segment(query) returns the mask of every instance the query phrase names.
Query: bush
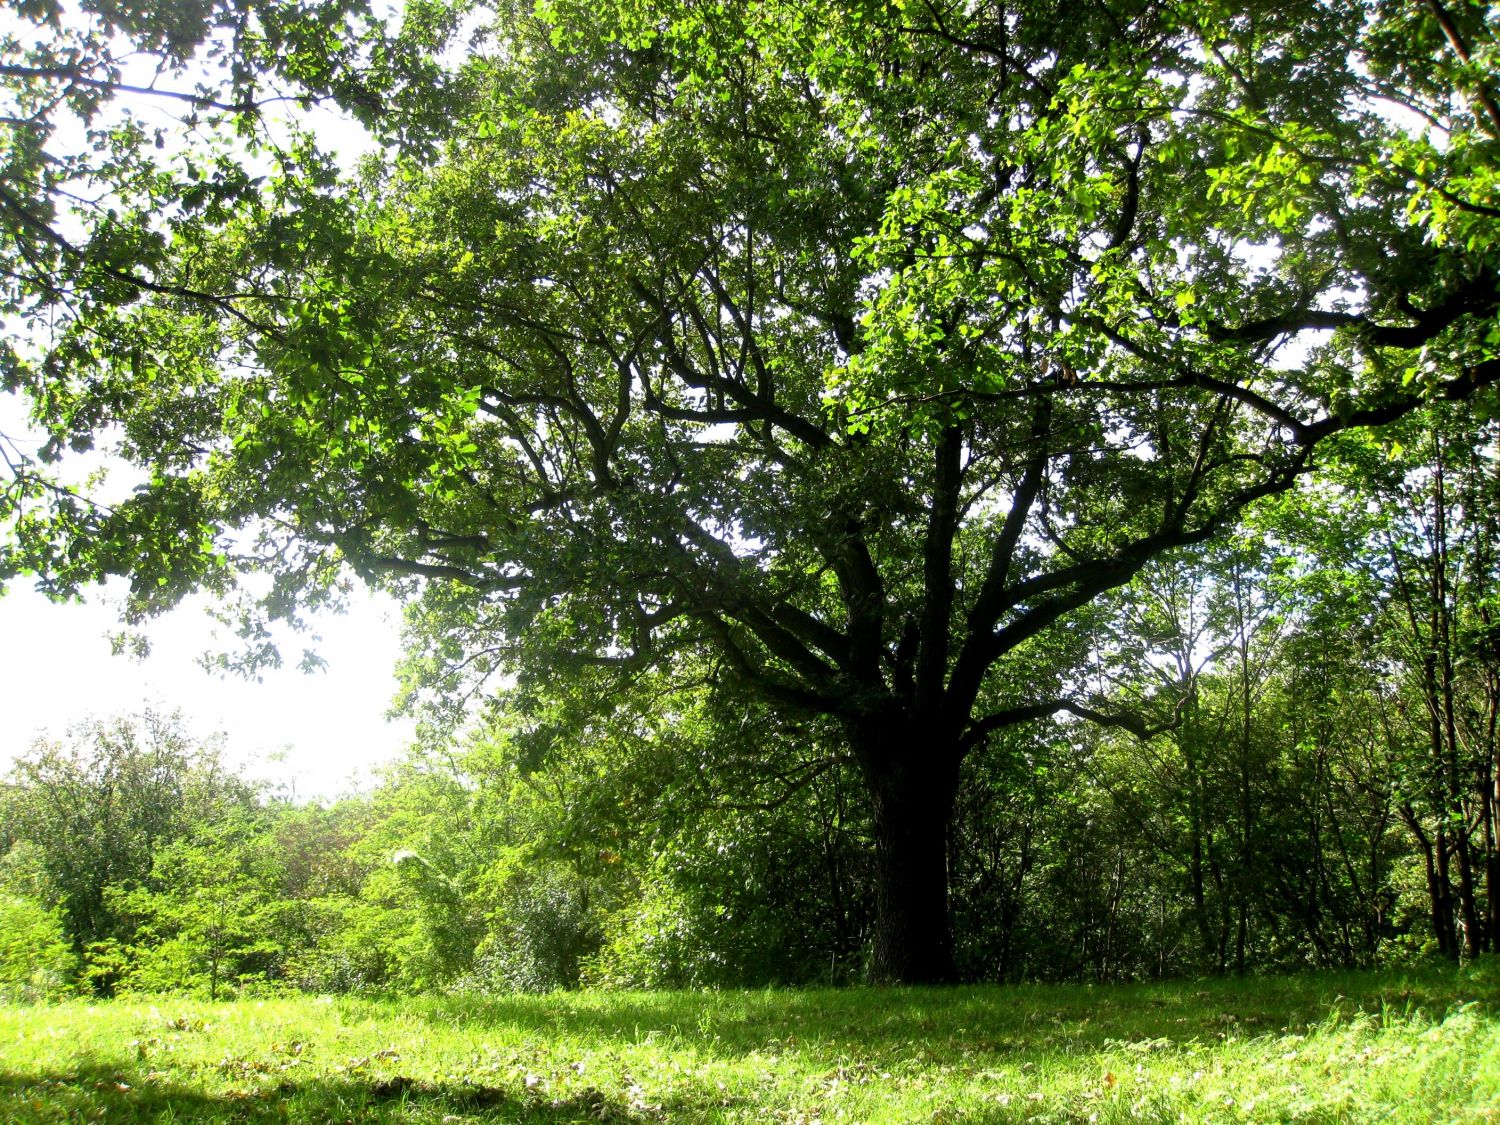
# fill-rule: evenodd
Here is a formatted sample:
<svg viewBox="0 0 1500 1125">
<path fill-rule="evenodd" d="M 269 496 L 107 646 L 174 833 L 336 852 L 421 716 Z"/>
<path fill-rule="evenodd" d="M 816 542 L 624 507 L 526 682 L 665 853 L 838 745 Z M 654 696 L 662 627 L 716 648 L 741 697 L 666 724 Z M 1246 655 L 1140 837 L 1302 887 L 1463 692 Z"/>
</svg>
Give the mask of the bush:
<svg viewBox="0 0 1500 1125">
<path fill-rule="evenodd" d="M 60 998 L 72 992 L 76 980 L 77 960 L 68 943 L 60 914 L 31 899 L 0 892 L 0 999 L 8 1003 L 29 1003 Z"/>
<path fill-rule="evenodd" d="M 586 970 L 585 982 L 594 987 L 632 989 L 673 989 L 704 985 L 701 972 L 716 956 L 693 925 L 694 905 L 666 879 L 649 882 L 640 898 L 607 919 L 603 946 Z"/>
<path fill-rule="evenodd" d="M 538 863 L 523 876 L 507 880 L 505 896 L 495 906 L 491 919 L 492 929 L 477 949 L 475 972 L 469 983 L 484 990 L 538 992 L 579 988 L 586 963 L 599 950 L 602 938 L 600 900 L 606 897 L 588 880 L 561 864 Z"/>
</svg>

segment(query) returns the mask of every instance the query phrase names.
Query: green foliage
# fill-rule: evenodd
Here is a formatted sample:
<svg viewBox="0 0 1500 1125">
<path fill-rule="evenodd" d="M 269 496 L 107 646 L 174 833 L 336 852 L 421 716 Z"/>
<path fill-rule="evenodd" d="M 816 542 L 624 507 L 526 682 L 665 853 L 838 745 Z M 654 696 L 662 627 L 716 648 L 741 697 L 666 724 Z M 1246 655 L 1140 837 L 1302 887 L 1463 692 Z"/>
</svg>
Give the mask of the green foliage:
<svg viewBox="0 0 1500 1125">
<path fill-rule="evenodd" d="M 73 993 L 78 961 L 71 948 L 58 911 L 48 909 L 37 901 L 0 890 L 0 1001 L 9 1004 L 27 1004 L 62 998 Z"/>
<path fill-rule="evenodd" d="M 866 928 L 869 922 L 869 857 L 859 810 L 850 806 L 853 784 L 845 770 L 814 757 L 801 763 L 805 774 L 775 800 L 757 802 L 753 793 L 742 794 L 747 803 L 737 806 L 732 792 L 717 800 L 705 794 L 699 807 L 679 797 L 671 803 L 680 811 L 647 814 L 680 817 L 681 829 L 655 844 L 650 862 L 635 874 L 640 888 L 606 919 L 606 938 L 586 977 L 591 984 L 631 988 L 777 986 L 848 982 L 864 971 Z"/>
<path fill-rule="evenodd" d="M 619 987 L 734 986 L 849 981 L 863 969 L 869 909 L 868 825 L 852 764 L 841 753 L 838 735 L 823 724 L 792 721 L 724 684 L 705 684 L 687 666 L 638 681 L 637 690 L 612 697 L 609 722 L 599 723 L 600 702 L 586 697 L 597 685 L 584 678 L 533 688 L 518 709 L 545 718 L 545 744 L 533 732 L 517 731 L 508 740 L 522 782 L 510 791 L 510 805 L 529 809 L 525 834 L 532 845 L 507 877 L 516 888 L 569 883 L 578 918 L 577 947 L 587 953 L 582 979 Z M 496 775 L 478 774 L 481 786 L 494 787 Z M 560 979 L 576 984 L 579 967 Z"/>
<path fill-rule="evenodd" d="M 491 915 L 493 929 L 475 950 L 475 972 L 468 982 L 493 991 L 544 992 L 559 988 L 577 988 L 582 980 L 584 962 L 599 950 L 601 910 L 591 898 L 589 881 L 578 878 L 570 866 L 542 861 L 529 865 L 523 876 L 513 877 Z"/>
<path fill-rule="evenodd" d="M 216 744 L 197 745 L 183 728 L 181 718 L 148 711 L 139 716 L 82 724 L 62 743 L 40 743 L 12 764 L 6 796 L 8 868 L 25 870 L 31 893 L 61 910 L 76 951 L 96 942 L 130 941 L 131 926 L 108 897 L 111 886 L 143 883 L 150 877 L 158 850 L 186 837 L 237 808 L 245 808 L 254 802 L 254 788 L 225 770 Z M 96 982 L 107 989 L 108 981 L 96 976 Z"/>
<path fill-rule="evenodd" d="M 121 990 L 168 991 L 206 994 L 213 1001 L 225 993 L 281 979 L 288 935 L 286 902 L 279 893 L 284 881 L 281 855 L 264 821 L 247 813 L 198 826 L 192 835 L 157 848 L 149 877 L 141 885 L 112 887 L 107 896 L 112 909 L 133 923 L 128 972 L 118 985 Z"/>
</svg>

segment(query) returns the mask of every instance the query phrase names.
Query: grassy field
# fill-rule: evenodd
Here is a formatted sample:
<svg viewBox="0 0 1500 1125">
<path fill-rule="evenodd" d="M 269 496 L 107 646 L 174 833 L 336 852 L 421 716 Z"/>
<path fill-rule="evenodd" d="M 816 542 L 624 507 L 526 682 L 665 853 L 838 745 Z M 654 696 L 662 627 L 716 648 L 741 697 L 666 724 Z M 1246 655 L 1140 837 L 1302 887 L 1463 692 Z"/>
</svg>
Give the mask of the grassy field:
<svg viewBox="0 0 1500 1125">
<path fill-rule="evenodd" d="M 638 994 L 558 994 L 542 997 L 433 997 L 389 1002 L 302 998 L 212 1004 L 170 999 L 0 1009 L 0 1120 L 9 1125 L 61 1122 L 613 1122 L 696 1121 L 845 1122 L 1500 1122 L 1500 962 L 1460 970 L 1123 986 Z"/>
</svg>

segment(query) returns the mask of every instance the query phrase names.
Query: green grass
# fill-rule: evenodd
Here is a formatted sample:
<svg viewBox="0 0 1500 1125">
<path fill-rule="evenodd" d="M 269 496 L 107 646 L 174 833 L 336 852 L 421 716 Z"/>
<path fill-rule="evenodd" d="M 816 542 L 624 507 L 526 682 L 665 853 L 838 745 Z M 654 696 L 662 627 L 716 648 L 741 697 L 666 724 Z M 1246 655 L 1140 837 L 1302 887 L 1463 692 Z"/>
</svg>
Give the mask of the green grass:
<svg viewBox="0 0 1500 1125">
<path fill-rule="evenodd" d="M 0 1009 L 0 1121 L 10 1125 L 62 1122 L 651 1122 L 655 1121 L 888 1122 L 1500 1122 L 1500 962 L 1461 970 L 1122 986 L 637 994 L 559 994 L 543 997 L 431 997 L 396 1001 L 296 998 L 216 1004 L 166 999 Z"/>
</svg>

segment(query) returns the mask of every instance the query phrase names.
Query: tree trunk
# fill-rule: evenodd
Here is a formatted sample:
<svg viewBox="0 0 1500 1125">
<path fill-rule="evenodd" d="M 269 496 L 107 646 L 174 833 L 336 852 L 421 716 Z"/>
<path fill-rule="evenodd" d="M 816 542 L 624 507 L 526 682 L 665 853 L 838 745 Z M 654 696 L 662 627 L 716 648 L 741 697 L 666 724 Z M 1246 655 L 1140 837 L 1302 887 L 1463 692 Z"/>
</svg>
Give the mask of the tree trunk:
<svg viewBox="0 0 1500 1125">
<path fill-rule="evenodd" d="M 1500 952 L 1500 761 L 1496 760 L 1495 722 L 1497 713 L 1493 681 L 1490 690 L 1490 722 L 1489 743 L 1491 750 L 1486 762 L 1483 809 L 1485 830 L 1486 868 L 1487 952 Z"/>
<path fill-rule="evenodd" d="M 1206 889 L 1204 840 L 1206 833 L 1204 783 L 1201 776 L 1196 741 L 1196 695 L 1189 697 L 1189 705 L 1185 712 L 1182 727 L 1178 734 L 1178 744 L 1183 757 L 1188 804 L 1187 815 L 1189 838 L 1188 875 L 1193 917 L 1199 936 L 1204 958 L 1207 963 L 1215 963 L 1217 943 L 1209 913 Z"/>
<path fill-rule="evenodd" d="M 1440 824 L 1435 833 L 1436 884 L 1439 897 L 1438 913 L 1442 932 L 1439 947 L 1450 957 L 1456 959 L 1460 956 L 1449 863 L 1451 847 L 1445 830 Z"/>
<path fill-rule="evenodd" d="M 955 739 L 934 739 L 931 727 L 916 721 L 862 724 L 850 732 L 872 801 L 876 851 L 874 936 L 869 976 L 872 983 L 928 984 L 953 982 L 956 978 L 948 889 L 948 844 L 958 782 L 959 754 Z"/>
<path fill-rule="evenodd" d="M 1467 824 L 1460 823 L 1454 837 L 1454 853 L 1459 872 L 1458 889 L 1458 910 L 1463 936 L 1464 955 L 1471 960 L 1483 953 L 1483 937 L 1476 897 L 1476 890 L 1468 828 Z"/>
</svg>

